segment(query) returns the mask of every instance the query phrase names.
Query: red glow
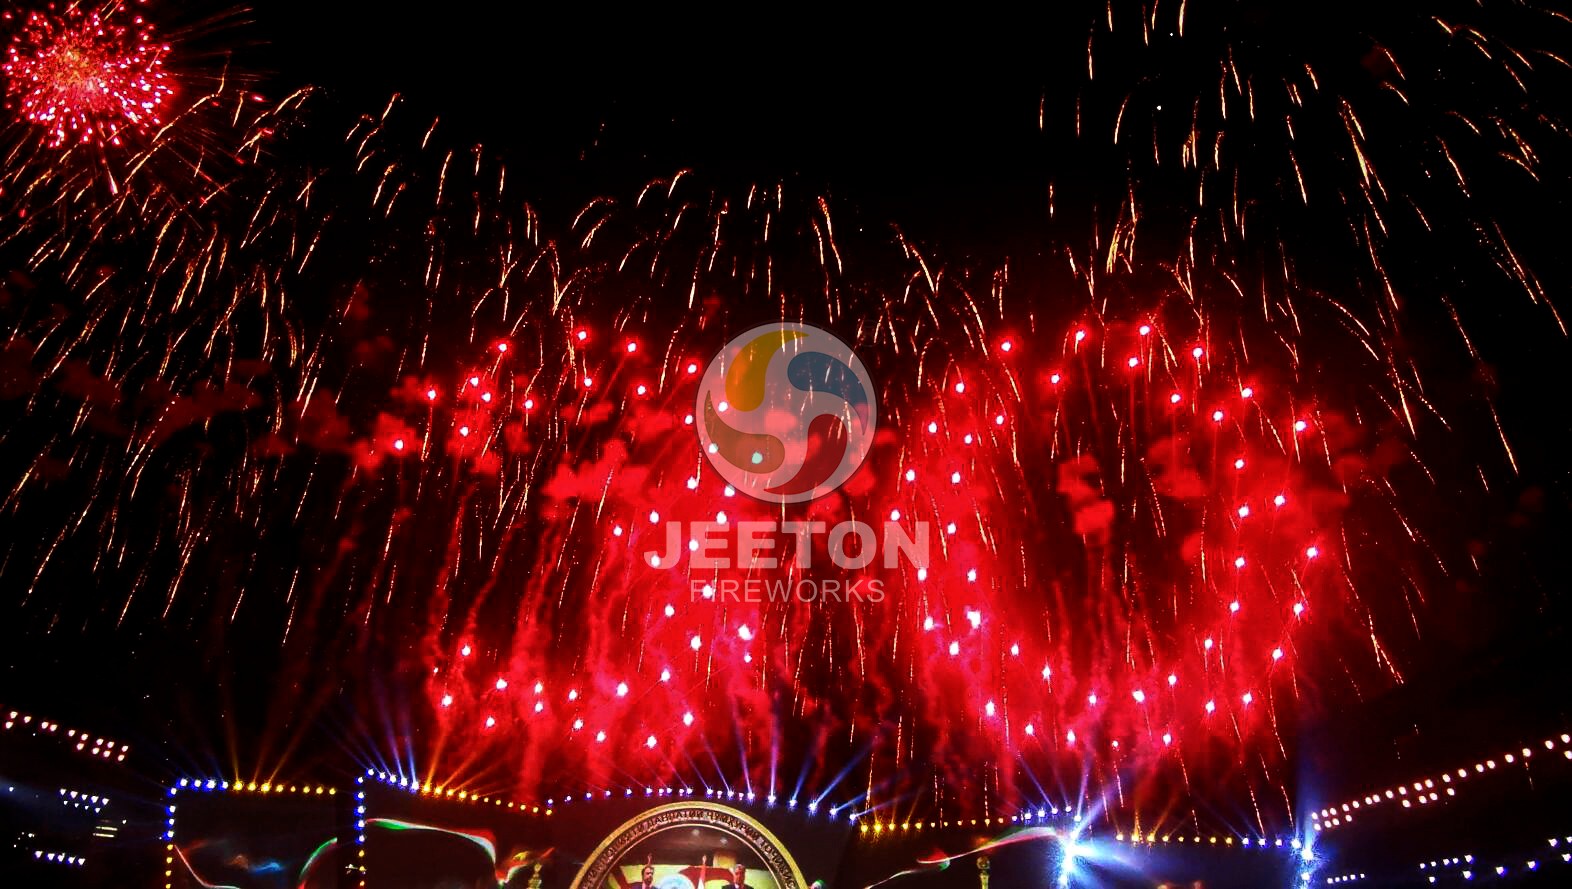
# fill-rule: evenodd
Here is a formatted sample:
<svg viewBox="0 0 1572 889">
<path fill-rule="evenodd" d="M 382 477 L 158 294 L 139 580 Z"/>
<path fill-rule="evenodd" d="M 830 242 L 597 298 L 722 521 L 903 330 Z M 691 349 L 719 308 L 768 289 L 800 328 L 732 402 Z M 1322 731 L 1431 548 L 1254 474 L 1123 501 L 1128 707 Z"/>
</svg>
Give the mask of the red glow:
<svg viewBox="0 0 1572 889">
<path fill-rule="evenodd" d="M 102 15 L 71 5 L 61 13 L 33 11 L 10 45 L 3 67 L 7 95 L 26 120 L 42 129 L 48 146 L 56 148 L 71 144 L 121 145 L 124 134 L 148 135 L 162 125 L 162 115 L 175 93 L 163 64 L 171 48 L 156 41 L 150 25 L 138 15 L 128 18 L 113 6 Z"/>
<path fill-rule="evenodd" d="M 928 717 L 951 726 L 993 715 L 1001 722 L 978 743 L 1007 745 L 1023 737 L 1002 722 L 1019 723 L 1045 756 L 1083 736 L 1100 759 L 1114 748 L 1107 727 L 1148 724 L 1144 732 L 1121 738 L 1121 761 L 1155 750 L 1183 758 L 1213 731 L 1196 731 L 1217 698 L 1258 687 L 1291 696 L 1303 659 L 1270 658 L 1271 645 L 1304 645 L 1292 633 L 1313 624 L 1294 620 L 1271 598 L 1278 589 L 1337 602 L 1340 572 L 1304 570 L 1315 553 L 1307 508 L 1257 515 L 1253 506 L 1317 494 L 1307 479 L 1324 477 L 1326 455 L 1285 445 L 1267 422 L 1222 424 L 1226 413 L 1172 409 L 1227 396 L 1249 372 L 1225 361 L 1175 374 L 1164 352 L 1136 342 L 1134 328 L 1108 328 L 1109 347 L 1073 353 L 1066 339 L 1038 364 L 1033 349 L 987 336 L 912 395 L 898 379 L 880 399 L 881 422 L 889 405 L 892 444 L 851 484 L 804 515 L 831 523 L 853 515 L 872 524 L 929 525 L 936 544 L 923 564 L 879 575 L 909 607 L 846 630 L 867 651 L 900 652 L 904 674 L 862 673 L 853 649 L 833 667 L 896 697 L 954 683 L 971 691 L 954 709 L 939 703 Z M 570 516 L 531 567 L 557 592 L 569 578 L 608 598 L 627 619 L 623 635 L 597 624 L 554 629 L 583 650 L 583 662 L 553 663 L 525 633 L 494 646 L 490 635 L 478 663 L 434 658 L 427 700 L 459 731 L 476 735 L 488 712 L 498 720 L 495 743 L 578 747 L 583 766 L 600 781 L 652 737 L 676 759 L 730 739 L 729 733 L 668 737 L 660 727 L 732 725 L 708 700 L 732 696 L 767 714 L 762 697 L 783 674 L 792 695 L 834 697 L 792 664 L 819 624 L 733 601 L 724 594 L 726 575 L 688 569 L 698 532 L 680 531 L 676 565 L 661 561 L 666 521 L 703 522 L 734 536 L 741 524 L 780 517 L 716 478 L 684 424 L 691 424 L 699 361 L 644 362 L 675 347 L 630 348 L 636 340 L 620 339 L 575 350 L 555 366 L 518 368 L 532 394 L 522 398 L 512 376 L 491 372 L 444 377 L 421 368 L 409 443 L 434 425 L 432 465 L 447 473 L 467 432 L 473 447 L 509 448 L 509 473 L 573 442 L 536 485 L 552 514 Z M 1090 598 L 1144 594 L 1144 578 L 1099 562 L 1132 514 L 1106 479 L 1133 479 L 1194 535 L 1153 544 L 1163 557 L 1152 579 L 1184 590 L 1183 605 L 1153 643 L 1123 650 L 1131 631 L 1151 633 L 1140 616 L 1106 625 L 1087 607 L 1051 605 L 1018 589 L 1023 549 L 1036 535 L 1130 587 L 1088 592 Z M 1085 640 L 1040 637 L 1028 631 L 1044 616 L 1091 622 Z M 568 693 L 554 702 L 505 692 L 519 675 L 540 675 Z M 1049 480 L 1049 507 L 1042 512 L 1014 495 L 1028 470 Z M 1274 386 L 1254 393 L 1263 417 L 1287 415 L 1296 393 Z M 470 380 L 452 408 L 430 408 L 427 381 Z M 1268 719 L 1239 728 L 1238 747 L 1276 730 Z M 1078 385 L 1057 389 L 1064 377 L 1043 367 L 1074 366 Z M 1021 369 L 986 362 L 989 342 Z M 747 730 L 767 731 L 771 716 L 753 715 Z M 536 349 L 522 346 L 512 361 L 534 362 Z M 1122 652 L 1116 662 L 1102 659 L 1107 644 Z M 587 392 L 597 378 L 609 382 L 604 393 Z M 596 750 L 589 736 L 619 742 Z M 1150 359 L 1150 374 L 1126 373 Z"/>
</svg>

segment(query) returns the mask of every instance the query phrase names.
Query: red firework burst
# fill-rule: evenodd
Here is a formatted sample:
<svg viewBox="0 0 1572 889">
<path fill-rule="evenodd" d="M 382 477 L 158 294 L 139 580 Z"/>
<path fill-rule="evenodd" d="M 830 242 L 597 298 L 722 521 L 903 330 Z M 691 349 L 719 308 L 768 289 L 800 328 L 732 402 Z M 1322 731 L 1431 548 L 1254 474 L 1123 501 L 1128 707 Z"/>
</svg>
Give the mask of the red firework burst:
<svg viewBox="0 0 1572 889">
<path fill-rule="evenodd" d="M 48 146 L 56 148 L 69 144 L 120 145 L 124 132 L 144 132 L 161 124 L 160 113 L 175 94 L 163 64 L 170 47 L 156 41 L 151 27 L 138 15 L 126 26 L 112 22 L 116 8 L 102 14 L 71 7 L 60 13 L 53 10 L 31 12 L 11 43 L 3 66 L 9 103 L 30 123 L 43 129 Z"/>
</svg>

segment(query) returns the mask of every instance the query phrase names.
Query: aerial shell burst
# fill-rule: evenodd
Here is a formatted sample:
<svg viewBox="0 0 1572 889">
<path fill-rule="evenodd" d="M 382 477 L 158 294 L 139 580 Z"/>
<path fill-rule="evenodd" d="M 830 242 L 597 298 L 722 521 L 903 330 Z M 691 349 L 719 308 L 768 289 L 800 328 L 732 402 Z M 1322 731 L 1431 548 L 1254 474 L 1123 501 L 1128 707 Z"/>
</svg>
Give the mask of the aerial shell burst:
<svg viewBox="0 0 1572 889">
<path fill-rule="evenodd" d="M 232 264 L 242 246 L 265 240 L 280 212 L 271 196 L 299 190 L 273 180 L 266 159 L 284 133 L 303 119 L 307 89 L 271 101 L 255 90 L 259 78 L 232 44 L 246 14 L 237 8 L 193 19 L 170 9 L 145 10 L 141 3 L 112 3 L 92 12 L 80 4 L 4 14 L 14 31 L 3 69 L 8 114 L 0 128 L 0 210 L 6 221 L 0 240 L 29 271 L 50 267 L 80 293 L 135 287 L 144 290 L 143 310 L 157 312 L 202 303 L 196 293 Z"/>
<path fill-rule="evenodd" d="M 39 128 L 46 143 L 53 149 L 75 143 L 117 148 L 129 134 L 143 139 L 160 125 L 174 96 L 174 87 L 164 65 L 170 47 L 158 40 L 149 22 L 127 10 L 124 4 L 111 5 L 102 12 L 86 11 L 74 3 L 59 11 L 54 8 L 29 12 L 7 50 L 3 66 L 8 102 L 29 122 Z M 13 21 L 18 14 L 7 11 L 3 19 Z"/>
</svg>

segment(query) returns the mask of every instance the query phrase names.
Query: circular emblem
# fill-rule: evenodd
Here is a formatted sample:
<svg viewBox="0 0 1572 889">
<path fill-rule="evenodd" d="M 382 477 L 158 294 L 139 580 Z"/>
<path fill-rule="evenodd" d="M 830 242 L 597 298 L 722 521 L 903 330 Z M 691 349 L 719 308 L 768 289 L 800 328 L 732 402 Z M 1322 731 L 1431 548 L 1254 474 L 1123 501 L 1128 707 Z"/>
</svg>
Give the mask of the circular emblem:
<svg viewBox="0 0 1572 889">
<path fill-rule="evenodd" d="M 588 857 L 571 883 L 571 889 L 609 889 L 638 886 L 646 869 L 654 872 L 656 889 L 691 887 L 713 889 L 719 884 L 740 885 L 748 889 L 805 889 L 809 885 L 787 847 L 762 823 L 740 811 L 710 802 L 672 803 L 644 811 L 617 827 Z"/>
<path fill-rule="evenodd" d="M 710 463 L 733 487 L 757 499 L 777 503 L 803 502 L 822 496 L 845 482 L 865 459 L 872 444 L 876 423 L 875 389 L 864 365 L 849 346 L 827 331 L 805 324 L 777 323 L 754 328 L 730 341 L 711 361 L 700 383 L 695 412 L 700 440 Z"/>
</svg>

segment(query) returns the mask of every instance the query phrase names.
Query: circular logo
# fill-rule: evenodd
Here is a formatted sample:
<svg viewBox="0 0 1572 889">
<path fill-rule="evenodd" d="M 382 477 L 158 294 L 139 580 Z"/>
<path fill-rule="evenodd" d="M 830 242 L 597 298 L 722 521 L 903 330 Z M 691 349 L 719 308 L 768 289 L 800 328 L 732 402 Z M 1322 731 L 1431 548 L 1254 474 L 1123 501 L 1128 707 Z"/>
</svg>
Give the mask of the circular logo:
<svg viewBox="0 0 1572 889">
<path fill-rule="evenodd" d="M 829 332 L 804 324 L 778 323 L 755 328 L 733 339 L 711 361 L 701 381 L 695 412 L 700 440 L 711 465 L 736 489 L 766 502 L 793 503 L 816 499 L 842 485 L 863 462 L 872 444 L 876 423 L 875 391 L 866 369 L 851 348 Z"/>
</svg>

